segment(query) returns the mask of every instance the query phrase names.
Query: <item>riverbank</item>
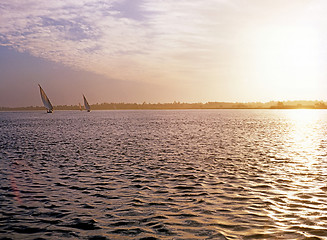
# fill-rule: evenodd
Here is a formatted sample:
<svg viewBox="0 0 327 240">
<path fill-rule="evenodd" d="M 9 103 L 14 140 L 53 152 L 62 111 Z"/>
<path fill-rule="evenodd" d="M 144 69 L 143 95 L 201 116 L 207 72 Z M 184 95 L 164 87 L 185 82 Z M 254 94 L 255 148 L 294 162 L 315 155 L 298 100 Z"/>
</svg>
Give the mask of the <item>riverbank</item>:
<svg viewBox="0 0 327 240">
<path fill-rule="evenodd" d="M 196 103 L 184 103 L 180 102 L 166 103 L 123 103 L 111 103 L 91 104 L 91 110 L 121 110 L 144 109 L 152 109 L 156 110 L 165 109 L 327 109 L 327 103 L 322 101 L 271 101 L 269 102 L 218 102 Z M 27 111 L 44 110 L 44 107 L 40 106 L 28 106 L 26 107 L 0 107 L 0 111 Z M 56 110 L 80 110 L 80 105 L 58 105 L 53 107 Z"/>
</svg>

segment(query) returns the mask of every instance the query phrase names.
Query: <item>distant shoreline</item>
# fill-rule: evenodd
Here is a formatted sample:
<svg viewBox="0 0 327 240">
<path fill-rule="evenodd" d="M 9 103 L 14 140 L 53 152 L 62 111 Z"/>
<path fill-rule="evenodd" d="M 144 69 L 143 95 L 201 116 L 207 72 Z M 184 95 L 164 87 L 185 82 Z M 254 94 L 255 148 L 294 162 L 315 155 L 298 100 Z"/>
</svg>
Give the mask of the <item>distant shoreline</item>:
<svg viewBox="0 0 327 240">
<path fill-rule="evenodd" d="M 144 103 L 140 104 L 136 103 L 111 103 L 91 104 L 91 109 L 94 110 L 158 110 L 197 109 L 327 109 L 327 103 L 322 101 L 302 101 L 272 101 L 264 103 L 260 102 L 253 102 L 243 103 L 235 102 L 218 102 L 196 103 L 184 103 L 180 102 L 166 103 Z M 0 107 L 0 111 L 34 111 L 43 110 L 46 108 L 39 106 L 29 106 L 27 107 Z M 80 110 L 80 105 L 58 105 L 54 106 L 54 110 Z"/>
</svg>

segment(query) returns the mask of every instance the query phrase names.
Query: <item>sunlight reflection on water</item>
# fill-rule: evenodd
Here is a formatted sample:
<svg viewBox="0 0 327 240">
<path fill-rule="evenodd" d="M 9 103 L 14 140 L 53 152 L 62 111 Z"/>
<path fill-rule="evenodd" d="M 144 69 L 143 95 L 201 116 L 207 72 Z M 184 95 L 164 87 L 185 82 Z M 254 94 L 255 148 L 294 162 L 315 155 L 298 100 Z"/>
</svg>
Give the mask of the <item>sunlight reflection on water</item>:
<svg viewBox="0 0 327 240">
<path fill-rule="evenodd" d="M 321 166 L 321 161 L 326 155 L 323 145 L 325 137 L 321 134 L 325 132 L 321 123 L 323 117 L 326 113 L 323 111 L 301 109 L 287 112 L 287 116 L 289 123 L 289 133 L 285 135 L 283 154 L 287 159 L 283 166 L 276 170 L 279 177 L 283 177 L 289 181 L 286 188 L 278 188 L 275 193 L 279 196 L 279 201 L 274 203 L 270 212 L 269 216 L 273 218 L 276 224 L 287 232 L 295 229 L 303 231 L 304 236 L 309 237 L 313 231 L 324 237 L 326 228 L 326 223 L 320 220 L 326 208 L 326 203 L 325 199 L 319 198 L 322 194 L 316 194 L 326 185 L 325 182 L 316 180 L 321 178 L 323 173 Z M 311 229 L 308 233 L 304 230 Z"/>
<path fill-rule="evenodd" d="M 297 154 L 296 160 L 302 161 L 304 165 L 310 168 L 316 161 L 316 156 L 319 156 L 320 150 L 319 152 L 320 136 L 320 131 L 318 122 L 321 117 L 321 111 L 317 111 L 301 109 L 302 110 L 296 110 L 291 113 L 290 119 L 292 123 L 290 136 L 289 137 L 292 144 L 289 150 L 290 154 L 294 153 Z"/>
</svg>

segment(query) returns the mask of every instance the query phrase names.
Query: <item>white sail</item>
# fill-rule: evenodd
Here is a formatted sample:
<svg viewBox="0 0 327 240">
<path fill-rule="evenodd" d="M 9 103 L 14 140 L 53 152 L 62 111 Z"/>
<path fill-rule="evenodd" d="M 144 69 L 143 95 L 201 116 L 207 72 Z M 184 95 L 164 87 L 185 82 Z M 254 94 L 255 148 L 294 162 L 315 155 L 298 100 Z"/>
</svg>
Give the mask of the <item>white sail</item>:
<svg viewBox="0 0 327 240">
<path fill-rule="evenodd" d="M 51 113 L 53 111 L 53 107 L 49 99 L 44 91 L 41 87 L 42 86 L 38 85 L 40 89 L 41 98 L 44 105 L 47 110 L 48 113 Z"/>
<path fill-rule="evenodd" d="M 90 110 L 90 106 L 86 99 L 84 95 L 83 96 L 85 109 L 89 112 L 90 112 L 91 108 Z"/>
</svg>

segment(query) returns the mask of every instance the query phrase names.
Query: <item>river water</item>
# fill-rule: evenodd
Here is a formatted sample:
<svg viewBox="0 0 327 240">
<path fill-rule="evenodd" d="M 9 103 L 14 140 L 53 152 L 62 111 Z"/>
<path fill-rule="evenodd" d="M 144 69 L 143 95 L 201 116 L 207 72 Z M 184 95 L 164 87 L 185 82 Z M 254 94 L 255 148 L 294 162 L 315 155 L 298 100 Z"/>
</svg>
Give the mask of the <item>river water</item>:
<svg viewBox="0 0 327 240">
<path fill-rule="evenodd" d="M 0 112 L 0 239 L 140 239 L 144 240 L 169 239 L 327 239 L 327 111 L 323 110 L 146 110 L 126 111 L 94 111 L 90 113 L 75 111 L 59 111 L 49 114 L 42 112 Z"/>
</svg>

